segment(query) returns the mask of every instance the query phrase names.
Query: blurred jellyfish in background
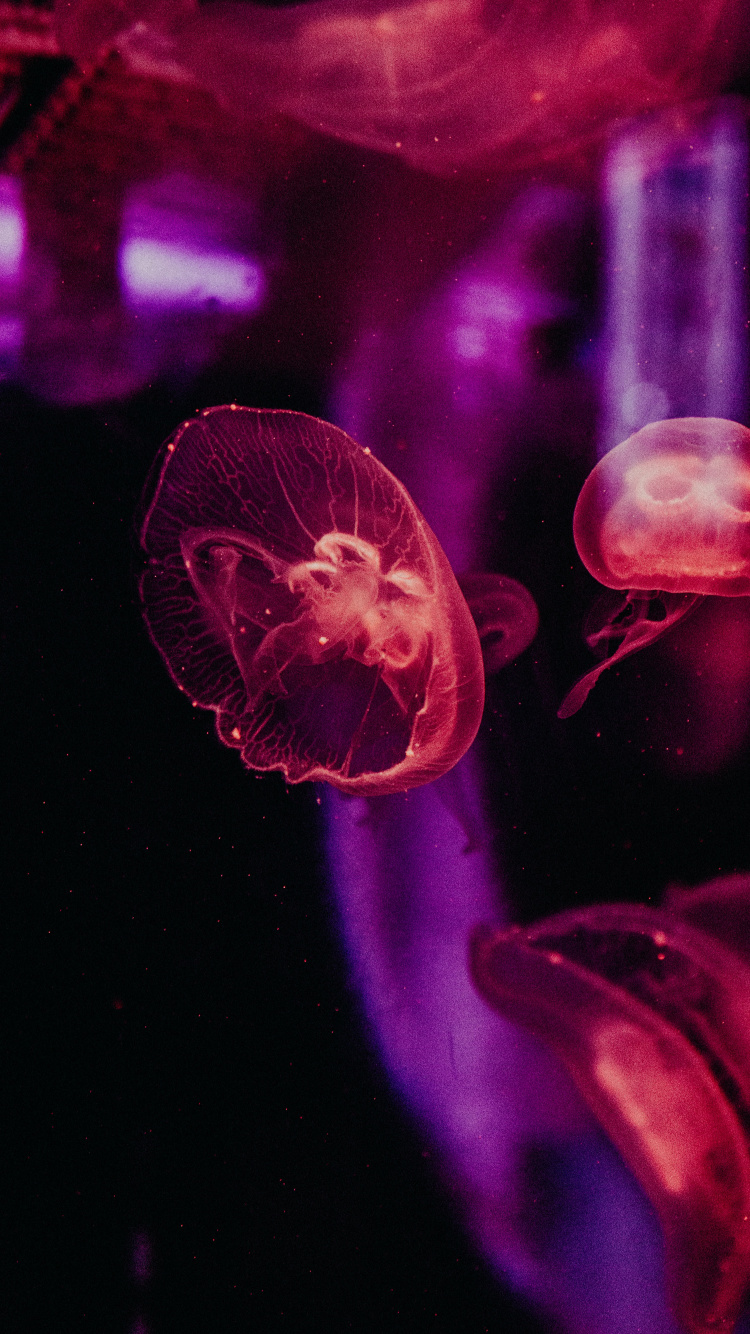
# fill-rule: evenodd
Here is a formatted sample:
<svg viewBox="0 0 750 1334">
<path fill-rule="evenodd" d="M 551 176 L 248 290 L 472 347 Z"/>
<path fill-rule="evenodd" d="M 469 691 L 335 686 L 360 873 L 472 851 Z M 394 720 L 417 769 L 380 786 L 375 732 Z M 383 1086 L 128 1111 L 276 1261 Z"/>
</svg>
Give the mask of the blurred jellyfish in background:
<svg viewBox="0 0 750 1334">
<path fill-rule="evenodd" d="M 197 7 L 188 0 L 130 0 L 129 4 L 57 0 L 56 27 L 61 49 L 85 64 L 114 44 L 134 68 L 176 78 L 193 77 L 233 110 L 256 116 L 282 110 L 314 128 L 372 149 L 399 155 L 413 166 L 444 173 L 484 160 L 516 165 L 561 151 L 568 153 L 598 134 L 616 117 L 719 90 L 734 68 L 748 40 L 738 0 L 692 0 L 688 3 L 529 3 L 525 0 L 407 0 L 387 6 L 380 0 L 324 0 L 269 11 L 261 5 L 219 2 Z"/>
<path fill-rule="evenodd" d="M 539 621 L 538 609 L 530 593 L 517 581 L 510 578 L 491 574 L 468 574 L 461 579 L 461 587 L 478 630 L 486 674 L 492 674 L 518 657 L 533 641 L 537 632 Z"/>
<path fill-rule="evenodd" d="M 749 1027 L 750 1023 L 750 914 L 747 874 L 723 875 L 698 887 L 668 886 L 661 910 L 629 904 L 612 904 L 568 911 L 525 928 L 480 928 L 473 937 L 472 964 L 477 987 L 493 1007 L 542 1039 L 560 1057 L 655 1206 L 662 1225 L 673 1306 L 684 1329 L 696 1334 L 734 1328 L 750 1281 Z"/>
</svg>

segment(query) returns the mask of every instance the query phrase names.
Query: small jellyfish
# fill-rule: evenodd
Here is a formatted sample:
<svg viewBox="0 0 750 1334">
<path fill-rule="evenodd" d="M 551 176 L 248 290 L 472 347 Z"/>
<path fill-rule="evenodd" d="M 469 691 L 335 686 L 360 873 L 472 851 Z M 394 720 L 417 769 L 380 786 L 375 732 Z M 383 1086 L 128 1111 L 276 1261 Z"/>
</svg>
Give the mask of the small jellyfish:
<svg viewBox="0 0 750 1334">
<path fill-rule="evenodd" d="M 463 575 L 459 581 L 479 634 L 486 674 L 493 674 L 520 656 L 535 638 L 539 623 L 538 609 L 532 596 L 522 584 L 510 577 L 489 573 Z"/>
<path fill-rule="evenodd" d="M 144 503 L 141 542 L 150 560 L 140 585 L 147 626 L 175 682 L 200 706 L 215 710 L 219 736 L 254 770 L 281 770 L 289 781 L 326 780 L 345 791 L 373 795 L 406 790 L 430 781 L 451 768 L 474 740 L 483 709 L 484 685 L 481 651 L 474 623 L 442 549 L 402 485 L 375 458 L 336 427 L 297 412 L 256 410 L 233 405 L 206 409 L 174 432 Z"/>
<path fill-rule="evenodd" d="M 667 1275 L 675 1314 L 690 1334 L 733 1329 L 750 1277 L 750 969 L 740 956 L 715 938 L 667 911 L 616 903 L 565 912 L 527 928 L 478 928 L 472 943 L 472 973 L 479 992 L 497 1012 L 534 1034 L 561 1060 L 656 1209 L 664 1236 Z"/>
<path fill-rule="evenodd" d="M 589 571 L 603 584 L 624 594 L 610 605 L 600 625 L 586 628 L 585 639 L 593 649 L 614 643 L 614 650 L 572 688 L 557 713 L 567 718 L 580 708 L 602 671 L 625 656 L 654 641 L 708 595 L 734 597 L 750 594 L 750 431 L 739 424 L 717 418 L 686 418 L 650 423 L 603 457 L 586 479 L 576 506 L 572 528 L 578 553 Z"/>
</svg>

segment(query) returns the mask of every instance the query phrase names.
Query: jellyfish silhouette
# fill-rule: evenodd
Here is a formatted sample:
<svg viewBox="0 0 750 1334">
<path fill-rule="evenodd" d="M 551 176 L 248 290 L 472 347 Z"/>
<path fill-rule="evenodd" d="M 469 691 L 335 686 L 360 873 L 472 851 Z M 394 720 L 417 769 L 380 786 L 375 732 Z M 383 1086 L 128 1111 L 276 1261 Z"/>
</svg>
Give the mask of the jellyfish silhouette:
<svg viewBox="0 0 750 1334">
<path fill-rule="evenodd" d="M 140 585 L 147 626 L 175 682 L 200 706 L 215 710 L 219 738 L 239 751 L 249 769 L 282 771 L 290 783 L 321 778 L 346 791 L 372 795 L 405 790 L 430 781 L 451 768 L 470 745 L 479 726 L 484 697 L 482 653 L 474 623 L 442 549 L 401 484 L 375 458 L 336 427 L 300 413 L 256 410 L 234 405 L 207 409 L 179 427 L 167 443 L 162 464 L 145 496 L 141 540 L 150 560 Z"/>
<path fill-rule="evenodd" d="M 732 597 L 750 594 L 750 431 L 739 424 L 717 418 L 683 418 L 649 424 L 607 454 L 591 472 L 582 489 L 574 512 L 573 531 L 577 550 L 588 570 L 608 588 L 624 591 L 624 596 L 598 603 L 583 632 L 591 649 L 603 649 L 607 657 L 573 686 L 557 712 L 564 719 L 579 709 L 604 669 L 654 640 L 689 613 L 705 595 Z"/>
<path fill-rule="evenodd" d="M 675 1314 L 690 1334 L 733 1328 L 750 1278 L 750 969 L 740 955 L 684 916 L 636 905 L 614 904 L 565 912 L 527 928 L 479 928 L 472 943 L 472 970 L 476 986 L 492 1007 L 545 1042 L 565 1066 L 656 1209 L 663 1231 L 668 1282 Z"/>
</svg>

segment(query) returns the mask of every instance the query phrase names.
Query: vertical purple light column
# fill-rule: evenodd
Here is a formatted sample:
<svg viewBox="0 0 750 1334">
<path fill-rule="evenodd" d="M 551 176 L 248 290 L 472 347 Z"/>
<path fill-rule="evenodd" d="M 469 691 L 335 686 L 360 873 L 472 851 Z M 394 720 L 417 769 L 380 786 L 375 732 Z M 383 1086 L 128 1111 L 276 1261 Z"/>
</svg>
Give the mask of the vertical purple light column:
<svg viewBox="0 0 750 1334">
<path fill-rule="evenodd" d="M 701 114 L 678 108 L 635 124 L 615 142 L 607 162 L 604 184 L 608 249 L 601 455 L 648 423 L 672 417 L 715 416 L 745 422 L 747 404 L 747 245 L 748 169 L 745 113 L 732 99 L 723 99 Z"/>
<path fill-rule="evenodd" d="M 607 244 L 606 307 L 599 448 L 601 456 L 649 422 L 676 417 L 720 417 L 747 423 L 748 356 L 747 341 L 748 294 L 747 271 L 748 159 L 746 115 L 743 104 L 726 97 L 705 108 L 676 108 L 636 123 L 613 144 L 603 177 Z M 743 749 L 750 731 L 750 610 L 745 599 L 711 599 L 658 645 L 638 669 L 672 680 L 648 739 L 664 767 L 679 776 L 718 771 Z"/>
<path fill-rule="evenodd" d="M 442 780 L 405 795 L 368 800 L 322 791 L 330 879 L 338 907 L 342 938 L 371 1038 L 405 1107 L 415 1116 L 479 1248 L 492 1268 L 572 1334 L 631 1334 L 648 1328 L 676 1334 L 665 1303 L 660 1235 L 648 1204 L 585 1108 L 565 1072 L 536 1042 L 486 1009 L 472 988 L 467 971 L 468 934 L 478 921 L 507 922 L 507 910 L 493 854 L 492 805 L 483 785 L 480 752 L 474 750 Z M 535 187 L 515 201 L 492 240 L 461 266 L 407 326 L 397 331 L 362 330 L 362 354 L 340 379 L 332 417 L 400 474 L 434 528 L 458 574 L 481 567 L 490 546 L 485 528 L 487 495 L 499 483 L 511 434 L 523 434 L 524 413 L 537 384 L 528 334 L 536 325 L 563 315 L 569 298 L 529 263 L 530 253 L 549 253 L 549 239 L 582 226 L 582 200 L 573 192 Z"/>
</svg>

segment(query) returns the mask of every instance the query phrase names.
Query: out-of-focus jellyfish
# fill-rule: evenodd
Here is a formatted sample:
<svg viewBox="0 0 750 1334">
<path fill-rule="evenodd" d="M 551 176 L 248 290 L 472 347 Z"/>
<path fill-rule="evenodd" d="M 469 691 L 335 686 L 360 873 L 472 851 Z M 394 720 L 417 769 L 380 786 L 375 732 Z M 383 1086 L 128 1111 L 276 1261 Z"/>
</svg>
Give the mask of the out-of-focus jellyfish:
<svg viewBox="0 0 750 1334">
<path fill-rule="evenodd" d="M 523 585 L 510 577 L 487 573 L 464 575 L 459 581 L 479 634 L 486 674 L 491 674 L 513 661 L 531 644 L 538 630 L 539 616 L 535 600 Z"/>
<path fill-rule="evenodd" d="M 208 409 L 179 427 L 168 442 L 155 485 L 147 494 L 140 538 L 150 560 L 140 586 L 147 624 L 175 682 L 200 706 L 215 710 L 218 734 L 253 770 L 282 770 L 289 782 L 322 778 L 344 790 L 368 795 L 402 791 L 430 781 L 452 767 L 475 738 L 484 701 L 482 658 L 474 623 L 442 549 L 402 485 L 375 458 L 336 427 L 295 412 L 254 410 L 233 405 Z"/>
<path fill-rule="evenodd" d="M 580 708 L 602 671 L 622 658 L 653 641 L 688 613 L 705 594 L 732 597 L 750 594 L 750 431 L 741 425 L 718 418 L 686 418 L 650 423 L 602 458 L 586 480 L 575 508 L 573 530 L 577 550 L 588 570 L 605 586 L 625 591 L 624 599 L 611 607 L 603 625 L 586 635 L 591 647 L 620 640 L 612 654 L 582 678 L 564 700 L 558 712 L 564 719 Z"/>
<path fill-rule="evenodd" d="M 364 146 L 396 154 L 424 169 L 443 173 L 490 155 L 519 162 L 568 149 L 597 134 L 619 116 L 718 90 L 734 70 L 747 39 L 740 0 L 685 0 L 680 4 L 633 0 L 629 3 L 531 3 L 527 0 L 395 0 L 325 0 L 276 9 L 224 0 L 198 7 L 185 0 L 57 0 L 56 27 L 61 49 L 84 63 L 113 43 L 136 68 L 169 77 L 193 77 L 232 107 L 256 116 L 280 109 L 312 127 Z"/>
<path fill-rule="evenodd" d="M 472 972 L 479 991 L 494 1009 L 540 1038 L 562 1062 L 656 1208 L 663 1230 L 667 1273 L 675 1314 L 690 1334 L 733 1328 L 750 1278 L 750 971 L 739 955 L 704 931 L 664 910 L 617 904 L 566 912 L 527 928 L 479 928 L 472 944 Z"/>
<path fill-rule="evenodd" d="M 663 897 L 664 906 L 694 927 L 708 932 L 740 955 L 750 964 L 750 874 L 745 871 L 719 876 L 698 886 L 669 885 Z"/>
</svg>

